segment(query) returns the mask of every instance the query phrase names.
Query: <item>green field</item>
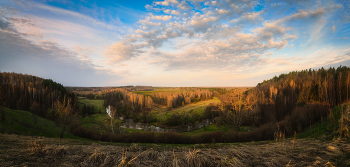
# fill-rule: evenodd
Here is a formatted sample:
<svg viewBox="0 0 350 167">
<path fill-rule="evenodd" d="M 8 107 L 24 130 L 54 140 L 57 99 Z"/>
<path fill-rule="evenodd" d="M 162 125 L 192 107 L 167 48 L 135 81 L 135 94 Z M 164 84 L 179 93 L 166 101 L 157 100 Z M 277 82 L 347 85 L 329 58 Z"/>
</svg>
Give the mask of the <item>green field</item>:
<svg viewBox="0 0 350 167">
<path fill-rule="evenodd" d="M 84 105 L 84 104 L 88 106 L 94 105 L 95 109 L 94 107 L 95 113 L 98 113 L 101 108 L 101 112 L 104 113 L 106 112 L 106 110 L 103 104 L 104 104 L 104 100 L 91 100 L 83 97 L 79 97 L 79 103 L 78 103 L 80 111 Z"/>
<path fill-rule="evenodd" d="M 5 121 L 3 122 L 0 121 L 0 132 L 2 133 L 13 134 L 25 135 L 34 136 L 41 136 L 58 138 L 60 135 L 61 131 L 61 127 L 56 126 L 55 122 L 45 119 L 39 116 L 36 116 L 38 119 L 36 126 L 34 123 L 34 119 L 31 113 L 27 111 L 18 110 L 14 110 L 6 108 L 5 109 Z M 78 139 L 82 139 L 69 133 L 69 129 L 65 130 L 64 138 Z"/>
<path fill-rule="evenodd" d="M 157 115 L 157 119 L 160 120 L 168 119 L 171 115 L 171 114 L 187 112 L 196 112 L 200 115 L 202 115 L 204 113 L 206 106 L 207 106 L 211 103 L 219 103 L 221 102 L 217 97 L 213 97 L 215 98 L 209 100 L 203 101 L 198 101 L 200 102 L 190 104 L 176 108 L 172 108 L 171 110 L 166 109 L 162 109 L 157 111 L 152 111 L 158 113 Z"/>
<path fill-rule="evenodd" d="M 79 123 L 84 127 L 94 131 L 96 131 L 100 133 L 111 133 L 111 126 L 110 117 L 106 114 L 92 114 L 85 117 L 86 118 L 81 118 L 79 119 Z M 113 120 L 114 128 L 118 128 L 115 126 L 119 123 L 121 123 L 121 120 L 117 119 L 115 119 Z"/>
</svg>

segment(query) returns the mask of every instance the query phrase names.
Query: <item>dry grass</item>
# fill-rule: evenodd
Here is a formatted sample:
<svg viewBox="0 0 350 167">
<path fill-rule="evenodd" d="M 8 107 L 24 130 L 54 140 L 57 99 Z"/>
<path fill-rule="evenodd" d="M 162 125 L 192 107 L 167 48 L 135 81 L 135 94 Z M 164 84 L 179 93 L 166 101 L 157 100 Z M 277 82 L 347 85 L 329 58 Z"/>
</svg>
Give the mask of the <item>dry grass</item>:
<svg viewBox="0 0 350 167">
<path fill-rule="evenodd" d="M 43 154 L 43 147 L 44 145 L 42 141 L 40 141 L 34 140 L 36 141 L 28 142 L 28 150 L 29 154 Z"/>
<path fill-rule="evenodd" d="M 339 121 L 339 132 L 340 136 L 339 134 L 339 139 L 344 138 L 349 138 L 350 136 L 349 127 L 350 129 L 350 107 L 348 107 L 345 109 L 344 105 L 341 105 L 340 109 L 341 115 L 341 117 Z"/>
<path fill-rule="evenodd" d="M 210 166 L 210 164 L 207 159 L 200 155 L 199 154 L 200 150 L 197 149 L 196 151 L 195 147 L 192 152 L 190 148 L 189 151 L 187 155 L 187 166 L 190 167 L 199 167 Z"/>
<path fill-rule="evenodd" d="M 0 158 L 1 166 L 79 166 L 83 167 L 96 166 L 179 166 L 197 167 L 202 166 L 291 166 L 346 166 L 350 164 L 349 154 L 350 150 L 350 145 L 348 141 L 341 140 L 329 141 L 321 141 L 313 139 L 289 139 L 283 140 L 285 144 L 283 148 L 283 141 L 273 141 L 266 147 L 270 141 L 235 144 L 211 144 L 201 145 L 177 146 L 149 144 L 144 145 L 136 144 L 130 145 L 100 142 L 97 144 L 93 142 L 65 139 L 60 144 L 58 139 L 11 135 L 5 134 L 0 134 Z M 33 144 L 29 147 L 33 149 L 34 154 L 22 154 L 28 151 L 28 142 Z"/>
</svg>

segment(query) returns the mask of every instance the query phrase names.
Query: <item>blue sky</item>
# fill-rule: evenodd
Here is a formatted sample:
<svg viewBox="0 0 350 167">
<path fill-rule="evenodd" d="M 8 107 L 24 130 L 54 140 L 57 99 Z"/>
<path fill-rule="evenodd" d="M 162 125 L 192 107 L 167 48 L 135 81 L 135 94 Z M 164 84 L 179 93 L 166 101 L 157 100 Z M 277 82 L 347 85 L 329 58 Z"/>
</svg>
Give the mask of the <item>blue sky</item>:
<svg viewBox="0 0 350 167">
<path fill-rule="evenodd" d="M 108 86 L 131 85 L 172 86 L 254 86 L 261 81 L 286 72 L 311 68 L 335 66 L 349 66 L 350 54 L 350 1 L 327 1 L 298 0 L 272 1 L 225 0 L 207 1 L 202 0 L 122 1 L 103 1 L 83 0 L 79 1 L 59 0 L 1 0 L 0 5 L 0 71 L 24 73 L 52 79 L 67 86 Z"/>
</svg>

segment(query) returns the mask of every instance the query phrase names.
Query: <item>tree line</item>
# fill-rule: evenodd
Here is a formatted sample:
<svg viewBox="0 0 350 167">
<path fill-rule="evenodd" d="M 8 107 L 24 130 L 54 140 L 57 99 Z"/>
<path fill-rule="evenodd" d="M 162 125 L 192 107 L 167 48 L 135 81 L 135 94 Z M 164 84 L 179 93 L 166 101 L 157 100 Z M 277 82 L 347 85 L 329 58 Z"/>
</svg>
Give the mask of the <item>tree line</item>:
<svg viewBox="0 0 350 167">
<path fill-rule="evenodd" d="M 261 113 L 262 111 L 263 122 L 275 121 L 279 121 L 288 115 L 298 106 L 302 106 L 306 104 L 317 103 L 322 103 L 329 104 L 332 108 L 349 100 L 350 67 L 342 66 L 337 68 L 331 67 L 328 69 L 320 68 L 322 69 L 311 69 L 299 71 L 294 71 L 287 74 L 282 74 L 278 77 L 276 76 L 268 80 L 258 84 L 249 94 L 251 98 L 255 98 L 260 107 Z"/>
<path fill-rule="evenodd" d="M 216 91 L 211 91 L 207 89 L 191 88 L 182 88 L 182 92 L 170 92 L 172 91 L 166 92 L 160 92 L 152 93 L 151 96 L 154 102 L 160 104 L 167 106 L 169 108 L 173 108 L 186 105 L 195 102 L 211 99 L 216 95 Z"/>
<path fill-rule="evenodd" d="M 66 126 L 72 121 L 72 115 L 78 111 L 77 98 L 73 93 L 69 93 L 63 86 L 63 85 L 55 82 L 50 79 L 45 79 L 35 76 L 24 74 L 1 72 L 0 75 L 0 104 L 4 107 L 17 110 L 21 110 L 30 111 L 35 121 L 37 115 L 48 119 L 56 121 L 56 123 L 62 127 L 61 137 L 62 139 Z"/>
<path fill-rule="evenodd" d="M 64 96 L 69 96 L 67 97 L 72 98 L 73 106 L 76 106 L 76 101 L 74 95 L 67 92 L 65 88 L 60 84 L 55 82 L 50 79 L 45 79 L 38 77 L 30 75 L 24 74 L 1 72 L 0 75 L 0 103 L 5 107 L 18 110 L 22 110 L 29 111 L 33 105 L 38 110 L 36 114 L 43 117 L 48 116 L 48 118 L 51 112 L 47 110 L 54 110 L 54 103 L 58 100 L 62 100 Z"/>
<path fill-rule="evenodd" d="M 223 104 L 216 106 L 209 106 L 208 111 L 209 115 L 219 116 L 218 122 L 222 124 L 231 125 L 238 130 L 241 125 L 244 124 L 255 126 L 288 120 L 293 121 L 289 117 L 293 117 L 294 128 L 299 124 L 303 128 L 317 121 L 326 116 L 324 112 L 315 112 L 309 113 L 312 107 L 321 108 L 327 108 L 334 107 L 345 102 L 349 101 L 350 68 L 343 66 L 337 68 L 331 67 L 327 69 L 323 68 L 317 69 L 310 69 L 299 71 L 294 71 L 287 74 L 283 74 L 264 81 L 253 88 L 248 90 L 237 89 L 229 93 L 218 95 Z M 310 109 L 305 111 L 305 107 Z"/>
</svg>

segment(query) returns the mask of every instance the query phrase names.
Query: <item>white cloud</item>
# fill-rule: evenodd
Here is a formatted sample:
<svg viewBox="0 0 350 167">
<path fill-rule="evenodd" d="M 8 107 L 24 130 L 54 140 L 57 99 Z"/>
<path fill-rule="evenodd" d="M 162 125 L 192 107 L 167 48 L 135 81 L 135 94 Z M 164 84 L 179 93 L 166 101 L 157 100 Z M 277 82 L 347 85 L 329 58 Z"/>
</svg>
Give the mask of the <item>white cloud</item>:
<svg viewBox="0 0 350 167">
<path fill-rule="evenodd" d="M 145 45 L 143 44 L 138 44 L 130 43 L 122 41 L 123 42 L 118 42 L 114 44 L 107 50 L 105 54 L 107 59 L 109 60 L 111 64 L 114 63 L 118 63 L 123 61 L 128 60 L 144 52 L 140 49 Z"/>
<path fill-rule="evenodd" d="M 205 18 L 197 17 L 192 20 L 190 22 L 191 25 L 197 27 L 203 27 L 207 25 L 208 23 L 217 21 L 219 19 L 216 17 L 211 17 Z"/>
<path fill-rule="evenodd" d="M 89 49 L 82 49 L 76 46 L 75 51 L 63 47 L 54 41 L 42 39 L 36 40 L 33 41 L 31 38 L 27 38 L 29 33 L 22 33 L 18 31 L 16 26 L 13 23 L 19 20 L 24 21 L 24 19 L 10 19 L 6 20 L 0 19 L 0 25 L 8 25 L 6 26 L 1 26 L 0 37 L 0 48 L 1 52 L 0 57 L 2 61 L 0 61 L 0 71 L 12 71 L 20 73 L 27 73 L 32 75 L 36 75 L 41 77 L 54 79 L 57 82 L 63 83 L 66 86 L 81 85 L 79 86 L 104 85 L 96 80 L 105 80 L 108 82 L 111 76 L 117 80 L 121 78 L 121 77 L 117 75 L 109 74 L 107 70 L 104 69 L 96 70 L 97 66 L 92 60 L 89 55 Z M 27 17 L 26 22 L 32 22 Z"/>
<path fill-rule="evenodd" d="M 260 16 L 263 12 L 264 11 L 261 11 L 257 12 L 249 12 L 245 13 L 242 15 L 237 19 L 232 20 L 231 22 L 239 24 L 251 22 L 256 23 L 259 21 L 263 20 L 261 16 Z"/>
<path fill-rule="evenodd" d="M 216 78 L 226 82 L 232 78 L 239 78 L 264 74 L 274 71 L 279 71 L 294 67 L 306 67 L 295 65 L 301 62 L 309 66 L 313 63 L 319 64 L 320 60 L 327 62 L 337 62 L 346 57 L 339 53 L 323 51 L 330 54 L 329 58 L 319 52 L 312 50 L 324 45 L 322 36 L 329 34 L 330 20 L 335 18 L 332 14 L 340 12 L 333 9 L 341 7 L 337 4 L 327 4 L 296 1 L 282 1 L 277 4 L 272 4 L 268 1 L 260 5 L 259 1 L 233 0 L 221 0 L 204 2 L 200 0 L 165 0 L 163 1 L 156 1 L 144 7 L 151 12 L 139 17 L 139 21 L 134 24 L 107 24 L 107 21 L 102 21 L 80 13 L 46 5 L 40 5 L 35 9 L 47 12 L 56 16 L 65 16 L 64 19 L 57 17 L 36 17 L 28 15 L 37 21 L 30 23 L 20 19 L 13 19 L 14 30 L 18 31 L 16 35 L 29 41 L 40 57 L 51 53 L 51 58 L 57 56 L 63 64 L 68 62 L 80 68 L 85 67 L 94 73 L 104 72 L 112 75 L 127 77 L 122 83 L 129 84 L 144 81 L 151 78 L 158 78 L 173 76 L 177 77 L 190 71 L 205 71 L 205 75 L 200 75 L 199 78 Z M 339 36 L 347 39 L 347 34 L 342 31 L 342 23 L 334 21 L 332 31 L 336 33 L 343 32 Z M 0 33 L 13 32 L 9 26 L 0 22 Z M 309 52 L 299 53 L 301 47 L 309 48 Z M 1 37 L 3 44 L 9 41 L 10 37 Z M 63 48 L 64 45 L 75 46 L 73 50 Z M 253 8 L 262 5 L 263 9 L 257 12 Z M 87 41 L 94 41 L 94 45 L 87 45 Z M 151 77 L 158 73 L 162 77 Z M 109 72 L 103 66 L 110 67 Z M 39 30 L 36 26 L 45 28 Z M 308 47 L 313 44 L 315 48 Z M 97 47 L 100 51 L 95 53 Z M 314 54 L 308 57 L 308 53 Z M 198 75 L 192 72 L 192 76 Z M 1 21 L 7 18 L 0 18 Z M 288 54 L 295 54 L 295 57 Z"/>
<path fill-rule="evenodd" d="M 171 19 L 173 17 L 168 15 L 159 16 L 161 15 L 153 16 L 152 14 L 151 19 L 152 19 L 164 21 L 167 21 Z"/>
<path fill-rule="evenodd" d="M 115 51 L 107 54 L 115 56 L 110 58 L 112 62 L 123 61 L 139 55 L 138 51 L 142 48 L 151 47 L 157 52 L 147 53 L 151 55 L 158 55 L 157 58 L 164 58 L 156 61 L 164 66 L 168 70 L 193 68 L 202 69 L 209 67 L 214 69 L 218 68 L 238 66 L 243 65 L 258 65 L 269 60 L 260 56 L 272 49 L 280 50 L 288 46 L 289 41 L 297 39 L 297 35 L 289 34 L 291 27 L 287 27 L 286 24 L 291 21 L 300 20 L 307 18 L 318 18 L 325 14 L 326 10 L 324 8 L 308 11 L 301 10 L 297 13 L 284 17 L 274 21 L 265 21 L 262 25 L 243 33 L 240 28 L 227 25 L 220 22 L 221 21 L 217 14 L 221 15 L 228 14 L 230 11 L 226 8 L 220 8 L 216 7 L 211 10 L 203 9 L 203 13 L 196 12 L 192 12 L 190 17 L 183 17 L 176 21 L 168 23 L 161 23 L 161 26 L 149 25 L 149 19 L 157 17 L 152 15 L 139 23 L 146 27 L 153 26 L 152 28 L 145 28 L 137 30 L 135 32 L 139 42 L 143 42 L 143 45 L 136 46 L 123 44 L 116 44 L 109 49 Z M 163 43 L 168 42 L 179 37 L 187 37 L 196 39 L 196 42 L 191 42 L 191 46 L 196 49 L 186 47 L 186 49 L 179 53 L 166 53 L 162 51 L 157 51 L 163 47 Z M 248 9 L 242 8 L 240 17 L 233 21 L 234 23 L 252 22 L 256 23 L 263 20 L 261 15 L 264 11 L 255 12 L 243 11 Z M 181 9 L 172 8 L 162 10 L 166 13 L 170 13 Z M 210 5 L 216 5 L 229 6 L 222 4 L 225 2 L 210 2 Z M 166 21 L 169 19 L 163 19 L 164 16 L 160 16 L 159 21 Z M 245 3 L 236 5 L 248 5 Z M 169 3 L 170 6 L 170 1 L 163 1 Z"/>
<path fill-rule="evenodd" d="M 219 15 L 223 15 L 231 13 L 227 10 L 221 9 L 216 9 L 216 11 Z"/>
<path fill-rule="evenodd" d="M 177 7 L 178 9 L 185 10 L 186 11 L 191 9 L 191 5 L 190 7 L 189 5 L 186 1 L 182 1 Z"/>
<path fill-rule="evenodd" d="M 178 11 L 174 10 L 172 10 L 170 14 L 176 15 L 180 15 L 182 14 Z"/>
<path fill-rule="evenodd" d="M 155 4 L 158 5 L 167 6 L 171 4 L 178 4 L 180 3 L 176 0 L 166 0 L 164 1 L 156 1 Z"/>
</svg>

